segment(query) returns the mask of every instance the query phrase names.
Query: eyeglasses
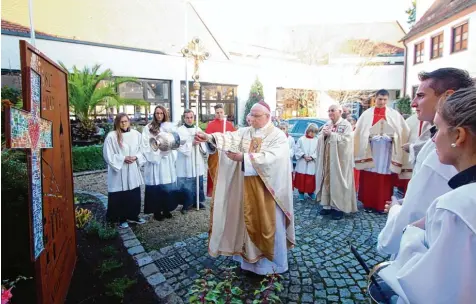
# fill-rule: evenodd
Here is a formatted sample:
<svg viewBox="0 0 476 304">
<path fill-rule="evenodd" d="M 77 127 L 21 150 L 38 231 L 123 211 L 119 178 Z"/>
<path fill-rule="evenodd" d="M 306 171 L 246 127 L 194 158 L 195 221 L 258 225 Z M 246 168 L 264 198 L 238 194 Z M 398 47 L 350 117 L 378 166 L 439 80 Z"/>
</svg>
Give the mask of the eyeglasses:
<svg viewBox="0 0 476 304">
<path fill-rule="evenodd" d="M 157 112 L 154 114 L 159 115 L 164 115 L 164 113 L 162 112 Z"/>
<path fill-rule="evenodd" d="M 258 118 L 263 116 L 267 114 L 255 115 L 257 114 L 250 114 L 251 117 Z"/>
<path fill-rule="evenodd" d="M 327 111 L 329 112 L 335 112 L 335 109 L 331 109 L 329 110 Z"/>
</svg>

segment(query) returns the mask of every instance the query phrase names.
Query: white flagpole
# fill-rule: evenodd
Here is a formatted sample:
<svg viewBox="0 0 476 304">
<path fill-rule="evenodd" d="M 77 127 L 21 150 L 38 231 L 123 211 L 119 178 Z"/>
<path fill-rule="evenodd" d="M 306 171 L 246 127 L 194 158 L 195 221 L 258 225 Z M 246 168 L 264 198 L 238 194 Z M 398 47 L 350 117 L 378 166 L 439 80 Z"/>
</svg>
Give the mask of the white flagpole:
<svg viewBox="0 0 476 304">
<path fill-rule="evenodd" d="M 199 184 L 198 163 L 199 145 L 198 143 L 195 147 L 195 157 L 196 177 L 196 202 L 197 212 L 199 209 Z M 196 119 L 195 134 L 199 133 L 198 132 L 199 118 L 199 90 L 196 90 Z"/>
<path fill-rule="evenodd" d="M 29 0 L 29 10 L 30 28 L 30 32 L 31 44 L 36 47 L 35 40 L 35 32 L 33 18 L 33 0 Z"/>
</svg>

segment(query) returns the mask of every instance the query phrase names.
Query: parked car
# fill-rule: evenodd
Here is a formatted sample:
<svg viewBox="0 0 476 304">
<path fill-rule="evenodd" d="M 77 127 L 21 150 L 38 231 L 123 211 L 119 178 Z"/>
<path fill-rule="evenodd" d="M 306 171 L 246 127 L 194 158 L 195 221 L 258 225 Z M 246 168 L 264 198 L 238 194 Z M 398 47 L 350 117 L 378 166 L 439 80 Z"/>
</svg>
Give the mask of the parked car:
<svg viewBox="0 0 476 304">
<path fill-rule="evenodd" d="M 311 118 L 292 118 L 287 120 L 287 121 L 289 125 L 288 133 L 294 138 L 296 144 L 298 140 L 298 139 L 304 135 L 307 128 L 309 124 L 313 123 L 317 125 L 320 129 L 328 120 L 329 119 Z M 296 160 L 297 159 L 293 158 L 293 166 L 297 165 L 296 164 Z"/>
<path fill-rule="evenodd" d="M 289 127 L 288 131 L 290 136 L 291 135 L 294 139 L 296 143 L 301 136 L 305 135 L 305 131 L 310 123 L 314 123 L 315 124 L 320 128 L 329 120 L 327 119 L 313 118 L 292 118 L 287 120 Z"/>
</svg>

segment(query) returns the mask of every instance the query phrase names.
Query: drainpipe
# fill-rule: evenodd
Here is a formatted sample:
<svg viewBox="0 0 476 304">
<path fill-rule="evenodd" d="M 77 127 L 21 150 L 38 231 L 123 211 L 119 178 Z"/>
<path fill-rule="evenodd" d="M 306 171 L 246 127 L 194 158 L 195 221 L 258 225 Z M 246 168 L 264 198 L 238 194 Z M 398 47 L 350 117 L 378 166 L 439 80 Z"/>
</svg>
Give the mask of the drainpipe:
<svg viewBox="0 0 476 304">
<path fill-rule="evenodd" d="M 407 85 L 407 63 L 408 47 L 405 41 L 405 39 L 403 42 L 405 50 L 404 55 L 404 81 L 403 86 L 404 84 L 403 91 L 403 97 L 407 96 L 406 95 Z M 411 96 L 410 97 L 411 99 Z"/>
</svg>

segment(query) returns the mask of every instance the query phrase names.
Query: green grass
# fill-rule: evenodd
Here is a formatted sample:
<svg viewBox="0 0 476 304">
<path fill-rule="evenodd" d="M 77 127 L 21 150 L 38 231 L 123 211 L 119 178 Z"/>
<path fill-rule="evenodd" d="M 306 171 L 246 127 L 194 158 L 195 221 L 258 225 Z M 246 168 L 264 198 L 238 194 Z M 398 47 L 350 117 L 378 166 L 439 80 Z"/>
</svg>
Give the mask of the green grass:
<svg viewBox="0 0 476 304">
<path fill-rule="evenodd" d="M 114 259 L 107 259 L 102 262 L 98 269 L 98 271 L 101 277 L 106 273 L 110 272 L 123 266 L 123 263 Z"/>
</svg>

